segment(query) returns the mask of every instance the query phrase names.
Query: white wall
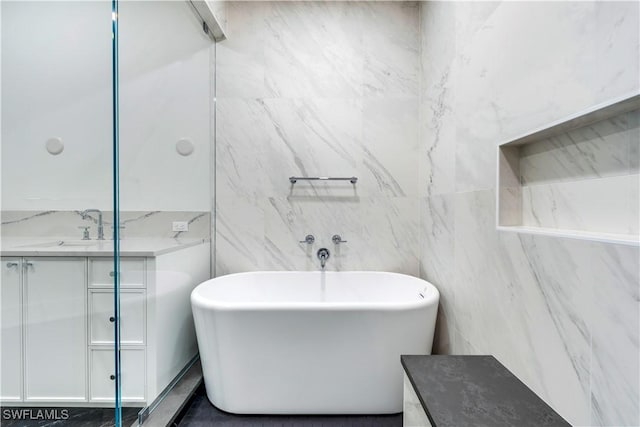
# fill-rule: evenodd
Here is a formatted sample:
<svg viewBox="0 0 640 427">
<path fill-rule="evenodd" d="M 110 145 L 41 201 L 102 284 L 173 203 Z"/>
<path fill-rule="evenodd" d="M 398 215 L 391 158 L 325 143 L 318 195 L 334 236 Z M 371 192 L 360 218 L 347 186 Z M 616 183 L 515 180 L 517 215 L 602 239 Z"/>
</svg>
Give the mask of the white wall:
<svg viewBox="0 0 640 427">
<path fill-rule="evenodd" d="M 112 192 L 111 34 L 110 2 L 2 2 L 2 210 L 68 210 L 95 207 L 105 210 L 111 208 Z M 120 163 L 121 209 L 126 210 L 210 210 L 209 166 L 210 162 L 210 61 L 213 48 L 186 2 L 120 2 Z M 45 152 L 44 143 L 51 136 L 62 137 L 66 150 L 56 157 Z M 182 137 L 190 138 L 196 147 L 191 157 L 180 157 L 175 150 L 175 142 Z"/>
<path fill-rule="evenodd" d="M 81 209 L 89 207 L 106 208 L 110 206 L 111 194 L 111 11 L 109 2 L 2 2 L 2 155 L 2 209 Z M 63 138 L 66 148 L 62 154 L 54 157 L 45 151 L 45 141 L 51 136 Z"/>
<path fill-rule="evenodd" d="M 421 12 L 421 186 L 421 276 L 439 286 L 441 297 L 437 351 L 458 354 L 493 354 L 574 425 L 640 425 L 640 352 L 638 340 L 640 333 L 640 253 L 637 247 L 495 231 L 495 193 L 497 144 L 604 101 L 639 90 L 639 4 L 630 2 L 423 2 Z M 637 137 L 635 150 L 628 151 L 638 165 Z"/>
<path fill-rule="evenodd" d="M 210 156 L 212 144 L 210 125 L 211 107 L 213 100 L 211 85 L 215 45 L 202 30 L 201 26 L 185 1 L 132 2 L 120 2 L 120 76 L 121 96 L 120 100 L 121 134 L 121 209 L 126 210 L 146 210 L 211 211 L 210 180 Z M 193 154 L 187 157 L 180 156 L 175 149 L 176 142 L 183 137 L 190 139 L 195 147 Z"/>
</svg>

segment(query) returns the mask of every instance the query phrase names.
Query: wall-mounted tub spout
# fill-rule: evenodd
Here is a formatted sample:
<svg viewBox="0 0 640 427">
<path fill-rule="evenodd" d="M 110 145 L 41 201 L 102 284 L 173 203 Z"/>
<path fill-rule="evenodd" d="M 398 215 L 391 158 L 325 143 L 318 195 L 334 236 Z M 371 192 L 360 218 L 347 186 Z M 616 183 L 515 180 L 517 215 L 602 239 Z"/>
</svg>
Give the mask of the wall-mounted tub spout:
<svg viewBox="0 0 640 427">
<path fill-rule="evenodd" d="M 330 258 L 330 254 L 329 250 L 325 248 L 322 248 L 318 250 L 317 254 L 318 260 L 319 258 L 321 264 L 321 268 L 324 269 L 326 264 L 326 261 Z"/>
</svg>

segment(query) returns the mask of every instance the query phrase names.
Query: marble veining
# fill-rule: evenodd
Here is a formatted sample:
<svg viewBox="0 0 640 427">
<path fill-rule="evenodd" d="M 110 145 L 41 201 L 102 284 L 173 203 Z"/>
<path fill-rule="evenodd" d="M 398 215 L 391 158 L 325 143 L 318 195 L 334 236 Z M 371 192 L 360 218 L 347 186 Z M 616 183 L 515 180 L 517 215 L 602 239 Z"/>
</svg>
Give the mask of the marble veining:
<svg viewBox="0 0 640 427">
<path fill-rule="evenodd" d="M 539 357 L 538 367 L 546 372 L 541 385 L 544 390 L 544 396 L 561 403 L 574 418 L 575 422 L 584 423 L 589 422 L 585 412 L 588 408 L 588 400 L 590 376 L 590 355 L 591 333 L 585 319 L 581 314 L 576 304 L 584 300 L 578 283 L 557 281 L 556 271 L 550 270 L 549 254 L 554 252 L 556 256 L 568 255 L 560 248 L 539 248 L 544 242 L 524 236 L 519 236 L 521 251 L 512 252 L 511 259 L 516 259 L 515 254 L 528 266 L 528 273 L 519 273 L 519 277 L 529 275 L 533 287 L 521 301 L 521 304 L 529 300 L 538 302 L 538 308 L 543 314 L 541 324 L 546 324 L 546 341 L 554 343 L 554 349 L 549 353 L 554 355 L 554 363 L 558 366 L 565 366 L 562 374 Z M 553 385 L 553 375 L 563 375 L 564 389 Z M 540 339 L 539 332 L 532 326 L 527 325 L 530 336 Z M 531 292 L 537 293 L 537 299 L 532 298 Z M 518 243 L 514 242 L 508 247 L 512 248 Z M 567 395 L 565 390 L 570 389 L 572 393 Z M 509 241 L 504 236 L 503 241 Z M 551 328 L 552 334 L 547 333 Z"/>
<path fill-rule="evenodd" d="M 404 379 L 403 386 L 403 426 L 410 427 L 430 427 L 432 426 L 412 385 L 405 372 L 403 375 Z"/>
<path fill-rule="evenodd" d="M 267 167 L 264 159 L 267 140 L 265 126 L 263 122 L 264 101 L 259 99 L 223 98 L 216 101 L 216 185 L 215 192 L 216 198 L 223 198 L 239 194 L 254 197 L 266 190 L 264 177 Z"/>
<path fill-rule="evenodd" d="M 637 183 L 640 177 L 636 175 L 621 176 L 578 181 L 556 183 L 544 185 L 527 186 L 522 188 L 522 225 L 560 229 L 588 231 L 623 234 L 638 234 L 639 222 L 638 211 L 634 208 L 638 203 Z"/>
<path fill-rule="evenodd" d="M 500 214 L 500 225 L 535 227 L 554 230 L 569 230 L 634 236 L 640 231 L 640 218 L 638 206 L 640 198 L 639 177 L 636 166 L 640 142 L 638 131 L 639 110 L 634 110 L 565 132 L 534 141 L 536 133 L 528 137 L 530 141 L 520 145 L 508 144 L 499 147 L 500 193 L 498 207 Z M 587 117 L 611 115 L 611 110 L 626 104 L 618 102 L 607 108 L 594 111 Z M 570 121 L 550 128 L 546 134 L 569 127 Z"/>
<path fill-rule="evenodd" d="M 228 11 L 229 39 L 219 45 L 217 118 L 216 213 L 218 274 L 265 269 L 318 269 L 315 251 L 323 245 L 332 251 L 328 269 L 381 269 L 419 274 L 439 287 L 442 300 L 436 348 L 444 352 L 464 354 L 492 353 L 569 422 L 580 425 L 640 425 L 637 372 L 638 344 L 638 248 L 553 237 L 517 235 L 496 231 L 496 146 L 499 142 L 637 88 L 638 5 L 630 3 L 466 3 L 432 2 L 421 4 L 341 2 L 232 2 Z M 608 206 L 617 212 L 615 224 L 632 230 L 634 182 L 639 167 L 637 114 L 632 114 L 550 140 L 525 153 L 524 176 L 531 224 L 565 225 L 578 214 L 584 229 L 602 222 Z M 318 183 L 290 186 L 288 175 L 355 175 L 361 179 L 356 186 Z M 623 204 L 606 203 L 594 208 L 580 184 L 584 177 L 599 180 L 598 198 L 624 200 Z M 309 232 L 319 239 L 312 248 L 298 243 Z M 329 239 L 336 231 L 349 242 L 334 248 Z"/>
<path fill-rule="evenodd" d="M 290 170 L 290 175 L 285 174 L 283 183 L 281 174 L 277 179 L 272 171 L 266 174 L 272 178 L 272 184 L 275 192 L 283 187 L 288 190 L 286 178 L 291 175 L 324 176 L 354 176 L 358 163 L 362 157 L 362 102 L 357 99 L 306 99 L 272 99 L 266 100 L 268 145 L 266 149 L 269 168 L 277 167 L 279 171 Z"/>
<path fill-rule="evenodd" d="M 362 137 L 364 153 L 363 160 L 364 169 L 360 173 L 363 177 L 362 191 L 372 195 L 382 195 L 393 197 L 418 196 L 418 161 L 419 131 L 418 102 L 415 97 L 398 99 L 387 98 L 379 99 L 367 99 L 363 101 L 363 133 Z M 366 179 L 367 173 L 375 177 L 375 180 Z M 375 186 L 369 185 L 375 181 Z"/>
<path fill-rule="evenodd" d="M 365 148 L 364 151 L 365 157 L 363 161 L 364 166 L 374 178 L 380 191 L 386 193 L 396 196 L 406 196 L 400 185 L 389 171 L 384 166 L 377 157 L 373 155 L 370 151 Z"/>
<path fill-rule="evenodd" d="M 135 238 L 203 238 L 208 239 L 210 235 L 210 212 L 157 211 L 121 211 L 120 216 L 120 239 Z M 11 211 L 5 210 L 0 213 L 2 238 L 21 237 L 33 237 L 37 238 L 54 237 L 80 239 L 82 234 L 78 227 L 83 226 L 89 226 L 91 239 L 96 239 L 97 214 L 91 213 L 84 220 L 80 211 Z M 113 233 L 113 211 L 103 211 L 103 220 L 106 238 L 111 240 Z M 189 232 L 172 232 L 172 221 L 186 221 L 189 225 Z"/>
<path fill-rule="evenodd" d="M 419 86 L 419 39 L 418 35 L 419 25 L 418 2 L 403 2 L 398 5 L 386 2 L 379 4 L 372 2 L 362 2 L 364 56 L 363 73 L 364 95 L 368 97 L 401 98 L 399 97 L 414 98 Z M 405 26 L 404 32 L 397 30 Z"/>
<path fill-rule="evenodd" d="M 363 65 L 361 18 L 361 9 L 344 2 L 270 2 L 266 17 L 264 46 L 265 52 L 265 86 L 272 97 L 354 97 L 362 95 Z"/>
<path fill-rule="evenodd" d="M 254 198 L 246 197 L 229 197 L 223 198 L 219 197 L 216 201 L 216 233 L 215 237 L 216 247 L 216 276 L 237 272 L 246 271 L 247 269 L 258 270 L 264 269 L 264 206 Z"/>
<path fill-rule="evenodd" d="M 429 254 L 420 258 L 420 275 L 439 289 L 441 297 L 440 302 L 437 332 L 434 347 L 438 353 L 449 353 L 448 348 L 455 340 L 455 293 L 449 285 L 453 282 L 455 271 L 454 243 L 455 211 L 455 206 L 452 194 L 420 199 L 420 254 Z"/>
<path fill-rule="evenodd" d="M 455 34 L 451 32 L 437 31 L 437 23 L 453 18 L 453 9 L 443 4 L 435 3 L 430 7 L 421 9 L 421 53 L 420 112 L 420 130 L 421 140 L 419 161 L 420 191 L 422 195 L 435 195 L 454 191 L 456 175 L 455 165 L 456 147 L 453 143 L 455 136 L 455 128 L 452 124 L 456 117 L 454 113 L 455 87 L 452 83 L 455 81 L 457 70 L 455 59 Z M 432 58 L 438 58 L 437 62 Z"/>
<path fill-rule="evenodd" d="M 572 425 L 616 426 L 640 424 L 640 375 L 638 371 L 640 324 L 640 249 L 635 246 L 549 236 L 509 233 L 496 230 L 496 145 L 597 104 L 640 90 L 637 75 L 640 51 L 639 4 L 630 2 L 530 3 L 489 2 L 469 3 L 429 2 L 421 5 L 420 162 L 420 275 L 438 286 L 442 299 L 434 349 L 450 354 L 492 354 Z M 521 179 L 523 211 L 531 225 L 566 226 L 579 220 L 584 229 L 596 226 L 637 234 L 639 141 L 637 111 L 533 145 L 524 151 Z"/>
<path fill-rule="evenodd" d="M 455 275 L 453 281 L 440 286 L 451 288 L 444 295 L 453 293 L 454 297 L 449 301 L 455 316 L 455 330 L 468 345 L 462 347 L 463 354 L 493 354 L 538 394 L 555 408 L 563 408 L 562 414 L 574 423 L 588 422 L 588 394 L 585 390 L 584 376 L 577 372 L 572 358 L 576 354 L 582 361 L 589 352 L 589 341 L 585 342 L 579 334 L 564 333 L 558 327 L 552 312 L 556 307 L 550 308 L 538 284 L 537 272 L 531 269 L 516 235 L 503 236 L 493 229 L 495 208 L 493 191 L 458 194 L 455 200 Z M 567 345 L 572 351 L 567 355 Z M 585 385 L 588 390 L 588 374 Z"/>
<path fill-rule="evenodd" d="M 216 95 L 217 99 L 238 97 L 243 98 L 262 98 L 266 96 L 264 54 L 265 17 L 268 5 L 262 2 L 249 1 L 245 2 L 227 2 L 227 32 L 229 37 L 221 43 L 216 44 L 216 52 L 218 61 L 215 68 L 216 78 Z"/>
<path fill-rule="evenodd" d="M 370 270 L 398 272 L 417 276 L 419 272 L 419 261 L 418 257 L 419 245 L 419 202 L 417 198 L 384 198 L 372 198 L 363 204 L 361 218 L 363 225 L 363 235 L 368 236 L 368 240 L 361 243 L 353 248 L 362 258 L 363 269 Z"/>
<path fill-rule="evenodd" d="M 267 266 L 271 269 L 287 269 L 292 266 L 294 270 L 317 270 L 319 266 L 315 253 L 320 247 L 327 247 L 332 253 L 326 268 L 330 270 L 344 270 L 347 262 L 354 267 L 349 269 L 357 269 L 362 261 L 357 255 L 361 244 L 356 236 L 363 235 L 361 222 L 362 212 L 359 202 L 336 203 L 331 200 L 318 200 L 314 198 L 300 200 L 277 198 L 270 198 L 266 214 L 265 234 L 270 245 L 267 249 Z M 308 233 L 316 235 L 316 243 L 312 246 L 299 242 Z M 333 234 L 340 234 L 348 243 L 335 246 L 330 240 Z M 288 254 L 282 259 L 282 254 Z"/>
<path fill-rule="evenodd" d="M 631 173 L 631 151 L 640 144 L 637 138 L 639 110 L 623 115 L 541 141 L 524 145 L 520 151 L 520 165 L 521 181 L 523 185 L 536 185 L 621 175 L 627 175 Z"/>
<path fill-rule="evenodd" d="M 267 269 L 276 270 L 314 270 L 319 268 L 315 252 L 322 246 L 329 248 L 332 254 L 327 268 L 331 270 L 383 270 L 418 274 L 418 176 L 419 124 L 418 107 L 419 71 L 419 4 L 414 2 L 313 2 L 230 2 L 227 11 L 229 39 L 219 44 L 218 66 L 220 71 L 216 109 L 216 254 L 217 274 Z M 289 183 L 288 176 L 359 176 L 357 185 L 344 182 Z M 317 237 L 316 244 L 311 247 L 297 243 L 310 233 Z M 348 243 L 336 246 L 330 241 L 332 234 L 341 234 Z"/>
</svg>

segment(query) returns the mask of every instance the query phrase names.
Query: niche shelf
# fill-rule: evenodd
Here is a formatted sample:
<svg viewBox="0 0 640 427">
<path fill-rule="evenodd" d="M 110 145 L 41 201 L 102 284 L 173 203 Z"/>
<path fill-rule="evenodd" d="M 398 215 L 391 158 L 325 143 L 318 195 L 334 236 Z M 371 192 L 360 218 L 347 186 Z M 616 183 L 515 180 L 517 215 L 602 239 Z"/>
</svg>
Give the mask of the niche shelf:
<svg viewBox="0 0 640 427">
<path fill-rule="evenodd" d="M 640 246 L 640 93 L 634 93 L 596 106 L 504 143 L 498 146 L 497 203 L 497 230 L 573 238 Z"/>
</svg>

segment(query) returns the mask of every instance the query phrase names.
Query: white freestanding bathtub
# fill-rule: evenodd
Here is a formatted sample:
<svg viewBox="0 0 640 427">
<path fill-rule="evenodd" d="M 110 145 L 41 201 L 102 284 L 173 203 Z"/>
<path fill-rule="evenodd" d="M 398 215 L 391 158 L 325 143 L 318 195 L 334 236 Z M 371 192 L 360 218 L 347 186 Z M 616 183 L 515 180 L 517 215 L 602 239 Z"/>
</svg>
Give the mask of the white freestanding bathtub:
<svg viewBox="0 0 640 427">
<path fill-rule="evenodd" d="M 201 284 L 190 294 L 207 396 L 215 406 L 227 412 L 246 414 L 377 414 L 402 412 L 403 377 L 400 360 L 400 354 L 430 354 L 439 297 L 437 289 L 426 281 L 406 275 L 381 272 L 251 272 L 218 277 Z"/>
</svg>

